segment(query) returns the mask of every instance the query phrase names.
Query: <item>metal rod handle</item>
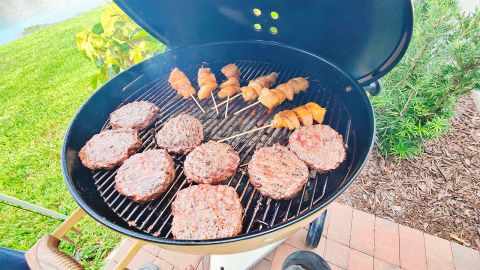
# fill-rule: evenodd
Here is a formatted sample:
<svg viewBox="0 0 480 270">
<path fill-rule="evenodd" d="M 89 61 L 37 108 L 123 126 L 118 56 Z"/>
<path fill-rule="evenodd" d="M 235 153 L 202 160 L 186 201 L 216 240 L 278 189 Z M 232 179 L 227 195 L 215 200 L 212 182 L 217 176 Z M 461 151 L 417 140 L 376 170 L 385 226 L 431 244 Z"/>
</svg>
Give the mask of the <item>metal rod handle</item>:
<svg viewBox="0 0 480 270">
<path fill-rule="evenodd" d="M 48 209 L 43 208 L 39 206 L 29 203 L 7 195 L 0 193 L 0 200 L 2 200 L 10 204 L 13 204 L 14 206 L 18 206 L 24 209 L 31 211 L 37 212 L 43 215 L 56 219 L 60 220 L 64 220 L 67 219 L 67 216 L 53 211 Z"/>
</svg>

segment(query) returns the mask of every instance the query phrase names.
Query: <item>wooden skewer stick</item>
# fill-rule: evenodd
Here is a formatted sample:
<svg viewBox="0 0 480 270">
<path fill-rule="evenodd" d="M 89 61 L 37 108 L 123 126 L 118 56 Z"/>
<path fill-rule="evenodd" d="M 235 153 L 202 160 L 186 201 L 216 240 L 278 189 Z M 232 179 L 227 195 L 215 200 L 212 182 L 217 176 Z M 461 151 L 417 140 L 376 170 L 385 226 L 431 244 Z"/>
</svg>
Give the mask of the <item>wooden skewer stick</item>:
<svg viewBox="0 0 480 270">
<path fill-rule="evenodd" d="M 226 119 L 228 115 L 228 108 L 229 102 L 228 101 L 230 100 L 230 96 L 227 96 L 226 104 L 225 117 Z"/>
<path fill-rule="evenodd" d="M 268 128 L 273 126 L 273 124 L 270 124 L 265 126 L 257 128 L 247 131 L 234 135 L 231 136 L 217 141 L 217 142 L 221 142 L 235 138 L 241 136 L 264 129 Z"/>
<path fill-rule="evenodd" d="M 233 100 L 241 96 L 242 94 L 243 93 L 238 93 L 238 94 L 234 96 L 231 98 L 229 99 L 232 100 Z M 216 108 L 217 106 L 217 108 L 227 103 L 227 100 L 226 100 L 218 104 L 217 104 Z M 213 107 L 210 109 L 214 109 Z"/>
<path fill-rule="evenodd" d="M 204 114 L 206 113 L 204 109 L 203 108 L 196 99 L 193 95 L 193 94 L 190 93 L 190 95 L 191 97 L 201 110 Z"/>
<path fill-rule="evenodd" d="M 258 101 L 254 103 L 234 113 L 234 115 L 238 114 L 254 106 L 259 104 L 261 102 L 259 101 Z"/>
<path fill-rule="evenodd" d="M 210 93 L 214 104 L 215 110 L 216 108 L 216 114 L 218 115 L 219 114 L 219 110 L 218 110 L 215 98 L 213 94 L 213 91 Z"/>
</svg>

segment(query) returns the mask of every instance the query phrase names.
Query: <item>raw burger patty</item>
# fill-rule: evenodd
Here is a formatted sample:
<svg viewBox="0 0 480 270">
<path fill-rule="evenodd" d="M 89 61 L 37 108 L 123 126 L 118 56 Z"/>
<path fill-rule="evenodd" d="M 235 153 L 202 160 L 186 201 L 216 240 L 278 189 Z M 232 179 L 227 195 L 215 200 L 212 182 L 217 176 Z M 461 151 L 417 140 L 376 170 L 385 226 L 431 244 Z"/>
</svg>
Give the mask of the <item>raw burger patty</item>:
<svg viewBox="0 0 480 270">
<path fill-rule="evenodd" d="M 156 119 L 158 115 L 160 110 L 155 104 L 149 102 L 143 101 L 130 103 L 125 105 L 113 112 L 110 116 L 110 122 L 113 129 L 128 128 L 142 130 L 148 127 Z"/>
<path fill-rule="evenodd" d="M 254 154 L 248 165 L 249 180 L 256 189 L 263 195 L 275 199 L 289 199 L 299 192 L 308 180 L 309 172 L 307 167 L 302 161 L 298 159 L 296 155 L 283 146 L 276 144 L 271 147 L 266 147 L 258 149 Z"/>
<path fill-rule="evenodd" d="M 243 209 L 239 198 L 234 188 L 229 186 L 221 185 L 216 185 L 200 184 L 179 191 L 176 198 L 172 204 L 172 213 L 173 217 L 172 226 L 172 233 L 175 239 L 180 239 L 199 240 L 223 238 L 238 235 L 242 229 L 242 219 Z"/>
<path fill-rule="evenodd" d="M 156 149 L 152 150 L 148 150 L 142 153 L 138 153 L 132 156 L 124 162 L 122 166 L 117 170 L 117 174 L 115 178 L 115 187 L 118 192 L 128 197 L 137 202 L 144 202 L 153 200 L 166 191 L 173 181 L 175 174 L 174 162 L 171 156 L 164 149 Z"/>
<path fill-rule="evenodd" d="M 186 154 L 190 152 L 195 148 L 200 145 L 204 138 L 203 130 L 203 126 L 199 120 L 186 114 L 181 114 L 167 121 L 163 127 L 156 135 L 156 140 L 159 147 L 166 149 L 169 153 Z"/>
<path fill-rule="evenodd" d="M 203 144 L 196 148 L 190 153 L 187 156 L 184 163 L 184 172 L 188 181 L 200 183 L 216 184 L 232 177 L 235 173 L 238 167 L 240 161 L 239 154 L 230 145 L 213 141 L 208 141 L 207 143 Z"/>
<path fill-rule="evenodd" d="M 122 164 L 126 159 L 136 152 L 136 151 L 141 145 L 141 141 L 136 130 L 126 129 L 124 130 L 106 130 L 92 137 L 79 152 L 79 156 L 84 166 L 92 170 L 103 169 L 111 169 L 118 165 Z"/>
<path fill-rule="evenodd" d="M 346 152 L 342 136 L 337 132 L 327 125 L 316 124 L 318 125 L 304 126 L 294 131 L 289 138 L 289 148 L 302 160 L 311 168 L 321 173 L 330 171 L 338 167 L 346 158 Z"/>
</svg>

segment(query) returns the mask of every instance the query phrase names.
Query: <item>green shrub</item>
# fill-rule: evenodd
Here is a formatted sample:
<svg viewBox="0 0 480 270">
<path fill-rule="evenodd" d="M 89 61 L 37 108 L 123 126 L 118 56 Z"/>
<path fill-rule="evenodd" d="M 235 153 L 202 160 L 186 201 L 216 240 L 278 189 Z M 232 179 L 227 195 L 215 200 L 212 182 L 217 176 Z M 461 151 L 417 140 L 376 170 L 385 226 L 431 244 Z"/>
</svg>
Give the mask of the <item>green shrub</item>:
<svg viewBox="0 0 480 270">
<path fill-rule="evenodd" d="M 165 46 L 152 37 L 135 23 L 127 16 L 115 5 L 111 4 L 101 15 L 100 22 L 96 24 L 90 29 L 86 29 L 80 32 L 76 36 L 76 44 L 79 49 L 96 67 L 96 73 L 91 79 L 91 87 L 95 88 L 125 69 L 150 57 L 156 53 L 164 51 Z"/>
<path fill-rule="evenodd" d="M 424 140 L 437 137 L 445 133 L 450 126 L 449 122 L 453 114 L 457 96 L 474 88 L 480 86 L 480 30 L 479 23 L 480 15 L 479 11 L 469 17 L 461 16 L 455 0 L 443 1 L 430 0 L 415 2 L 415 22 L 413 38 L 407 53 L 399 64 L 382 80 L 383 90 L 380 95 L 371 99 L 376 111 L 378 146 L 380 153 L 384 155 L 393 155 L 403 159 L 413 157 L 421 153 Z"/>
</svg>

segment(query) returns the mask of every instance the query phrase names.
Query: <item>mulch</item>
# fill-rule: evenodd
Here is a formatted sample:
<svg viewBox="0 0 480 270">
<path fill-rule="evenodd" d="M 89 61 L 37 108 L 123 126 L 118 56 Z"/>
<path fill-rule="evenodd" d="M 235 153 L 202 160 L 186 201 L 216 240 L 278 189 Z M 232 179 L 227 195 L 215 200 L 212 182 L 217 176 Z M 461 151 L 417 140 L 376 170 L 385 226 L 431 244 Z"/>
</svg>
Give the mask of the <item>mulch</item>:
<svg viewBox="0 0 480 270">
<path fill-rule="evenodd" d="M 400 224 L 415 228 L 451 241 L 455 241 L 466 246 L 480 250 L 480 116 L 471 98 L 468 94 L 460 97 L 455 116 L 452 121 L 452 130 L 441 138 L 427 142 L 422 156 L 415 160 L 400 161 L 393 159 L 385 159 L 374 152 L 361 174 L 340 198 L 340 202 L 350 205 L 357 209 L 369 212 L 375 215 L 393 220 Z"/>
</svg>

